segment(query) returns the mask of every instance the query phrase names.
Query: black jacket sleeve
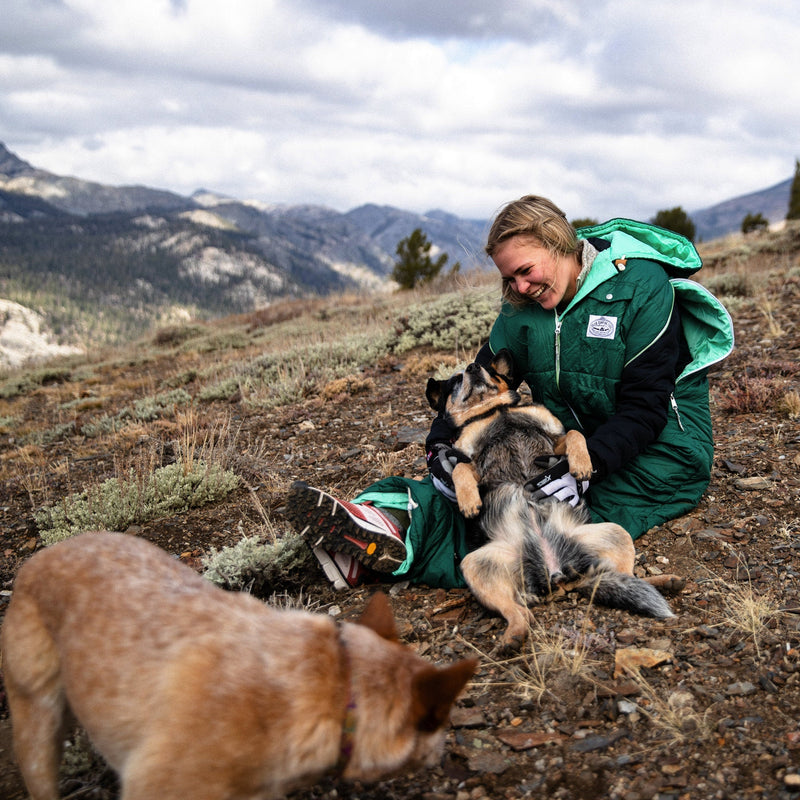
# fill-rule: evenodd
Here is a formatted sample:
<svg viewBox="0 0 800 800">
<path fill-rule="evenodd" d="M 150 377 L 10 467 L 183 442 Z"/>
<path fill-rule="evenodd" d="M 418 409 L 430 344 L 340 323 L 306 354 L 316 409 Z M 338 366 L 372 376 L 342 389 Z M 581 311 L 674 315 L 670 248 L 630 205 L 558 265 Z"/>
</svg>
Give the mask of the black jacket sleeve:
<svg viewBox="0 0 800 800">
<path fill-rule="evenodd" d="M 434 419 L 430 430 L 425 442 L 426 452 L 430 452 L 435 444 L 443 443 L 450 445 L 454 441 L 456 431 L 441 414 Z"/>
</svg>

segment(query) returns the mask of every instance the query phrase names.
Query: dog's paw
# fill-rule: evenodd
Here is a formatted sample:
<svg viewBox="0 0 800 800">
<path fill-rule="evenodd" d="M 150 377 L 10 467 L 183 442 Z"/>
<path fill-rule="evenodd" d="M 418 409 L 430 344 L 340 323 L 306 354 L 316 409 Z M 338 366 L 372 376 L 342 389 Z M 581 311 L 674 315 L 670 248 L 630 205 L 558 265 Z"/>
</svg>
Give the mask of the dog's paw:
<svg viewBox="0 0 800 800">
<path fill-rule="evenodd" d="M 570 469 L 570 474 L 578 481 L 587 481 L 591 479 L 593 472 L 593 468 L 591 460 L 588 454 L 582 454 L 578 456 L 572 455 L 568 455 L 568 461 Z"/>
<path fill-rule="evenodd" d="M 492 650 L 490 654 L 493 657 L 512 657 L 518 655 L 522 650 L 527 638 L 526 634 L 521 633 L 510 635 L 507 631 L 500 641 Z"/>
<path fill-rule="evenodd" d="M 482 501 L 479 499 L 471 502 L 465 502 L 459 501 L 459 509 L 464 517 L 471 519 L 477 517 L 482 508 Z"/>
<path fill-rule="evenodd" d="M 685 588 L 686 580 L 678 575 L 670 574 L 651 576 L 644 579 L 649 583 L 663 595 L 668 597 L 677 595 Z"/>
<path fill-rule="evenodd" d="M 582 482 L 589 481 L 593 474 L 593 469 L 590 464 L 589 469 L 579 469 L 571 470 L 571 474 L 577 481 Z"/>
<path fill-rule="evenodd" d="M 571 475 L 578 481 L 590 480 L 593 473 L 593 468 L 584 437 L 580 432 L 572 430 L 568 432 L 557 441 L 554 452 L 558 455 L 566 455 Z"/>
</svg>

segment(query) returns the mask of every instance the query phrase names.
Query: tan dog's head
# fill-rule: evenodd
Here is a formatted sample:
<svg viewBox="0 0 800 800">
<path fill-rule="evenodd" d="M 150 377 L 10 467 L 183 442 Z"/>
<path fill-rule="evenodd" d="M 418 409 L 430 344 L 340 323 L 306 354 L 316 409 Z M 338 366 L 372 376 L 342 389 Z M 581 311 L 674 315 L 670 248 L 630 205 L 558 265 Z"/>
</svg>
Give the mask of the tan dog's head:
<svg viewBox="0 0 800 800">
<path fill-rule="evenodd" d="M 508 350 L 500 350 L 487 368 L 474 361 L 462 372 L 458 372 L 446 380 L 429 379 L 426 390 L 426 396 L 432 408 L 448 417 L 455 426 L 460 428 L 473 419 L 484 416 L 496 409 L 517 405 L 520 399 L 519 394 L 510 387 L 514 380 L 514 366 Z"/>
<path fill-rule="evenodd" d="M 389 601 L 385 594 L 379 592 L 373 595 L 358 624 L 343 626 L 351 664 L 353 691 L 359 702 L 352 757 L 342 776 L 352 780 L 377 780 L 407 767 L 433 766 L 441 760 L 451 707 L 477 668 L 478 659 L 463 659 L 441 668 L 425 661 L 411 648 L 400 643 Z"/>
</svg>

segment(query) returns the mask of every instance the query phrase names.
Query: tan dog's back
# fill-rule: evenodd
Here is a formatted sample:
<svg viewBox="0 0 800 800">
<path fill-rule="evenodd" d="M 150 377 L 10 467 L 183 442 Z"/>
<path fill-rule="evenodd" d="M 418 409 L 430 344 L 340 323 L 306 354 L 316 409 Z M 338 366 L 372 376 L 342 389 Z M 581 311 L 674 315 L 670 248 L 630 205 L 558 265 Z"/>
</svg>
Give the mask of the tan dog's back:
<svg viewBox="0 0 800 800">
<path fill-rule="evenodd" d="M 15 752 L 33 800 L 56 800 L 63 711 L 69 706 L 96 746 L 121 778 L 125 800 L 280 796 L 298 783 L 317 778 L 339 760 L 343 724 L 349 699 L 356 703 L 356 728 L 344 777 L 373 779 L 410 761 L 424 761 L 440 750 L 448 709 L 475 666 L 461 661 L 448 670 L 436 670 L 407 649 L 364 626 L 346 624 L 339 628 L 329 617 L 298 611 L 274 611 L 246 594 L 224 592 L 154 546 L 126 534 L 89 533 L 39 552 L 20 570 L 2 631 L 4 675 L 12 716 Z M 437 697 L 431 713 L 429 696 L 415 720 L 408 707 L 425 694 L 447 696 L 446 709 Z M 378 601 L 373 626 L 394 628 Z"/>
</svg>

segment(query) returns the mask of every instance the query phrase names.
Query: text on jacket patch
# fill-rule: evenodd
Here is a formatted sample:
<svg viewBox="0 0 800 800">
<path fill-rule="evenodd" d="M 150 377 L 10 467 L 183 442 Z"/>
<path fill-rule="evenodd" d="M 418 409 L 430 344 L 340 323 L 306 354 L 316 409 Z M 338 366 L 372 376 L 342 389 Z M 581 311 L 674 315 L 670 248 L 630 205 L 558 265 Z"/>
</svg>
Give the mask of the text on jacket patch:
<svg viewBox="0 0 800 800">
<path fill-rule="evenodd" d="M 606 316 L 602 315 L 590 315 L 586 335 L 591 338 L 614 339 L 617 327 L 617 317 Z"/>
</svg>

